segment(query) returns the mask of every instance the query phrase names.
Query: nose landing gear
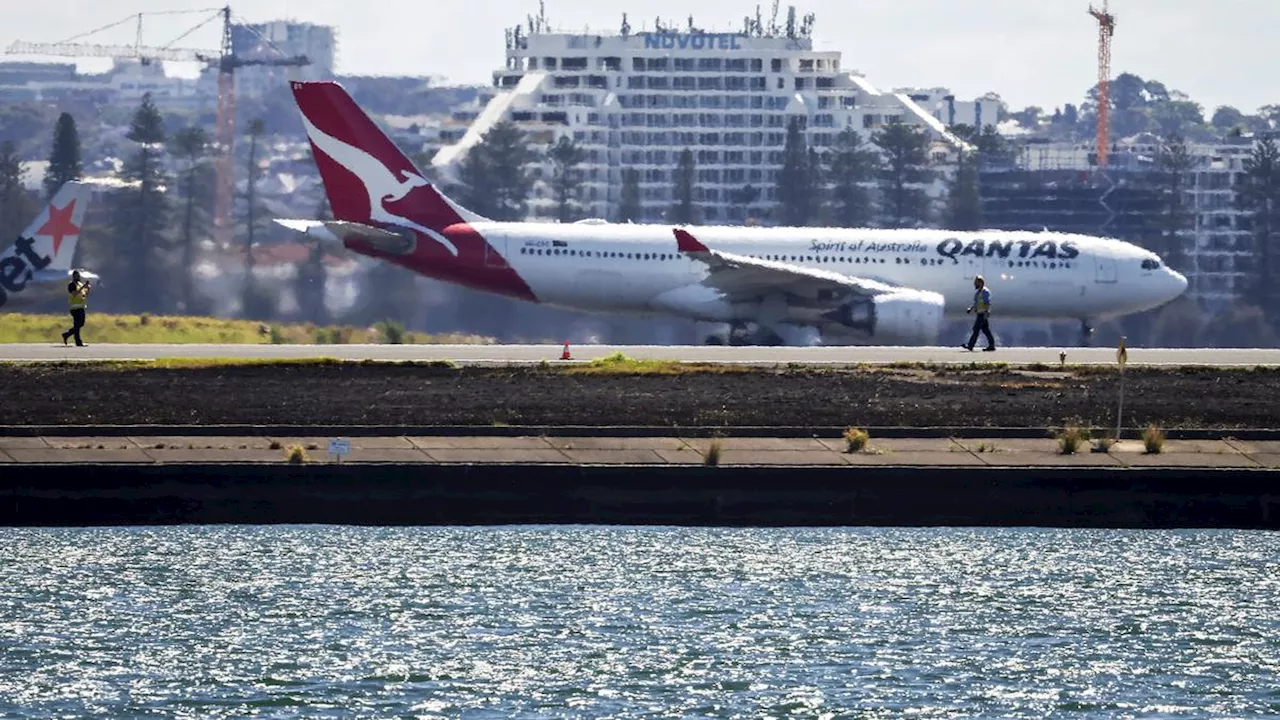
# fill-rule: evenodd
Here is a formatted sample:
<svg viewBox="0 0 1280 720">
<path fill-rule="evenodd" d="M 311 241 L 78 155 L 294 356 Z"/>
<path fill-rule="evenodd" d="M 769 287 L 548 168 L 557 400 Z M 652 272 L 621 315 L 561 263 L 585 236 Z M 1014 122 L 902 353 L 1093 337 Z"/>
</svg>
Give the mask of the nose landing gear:
<svg viewBox="0 0 1280 720">
<path fill-rule="evenodd" d="M 1091 345 L 1092 337 L 1094 333 L 1094 328 L 1088 319 L 1081 319 L 1080 336 L 1080 347 L 1088 347 Z"/>
</svg>

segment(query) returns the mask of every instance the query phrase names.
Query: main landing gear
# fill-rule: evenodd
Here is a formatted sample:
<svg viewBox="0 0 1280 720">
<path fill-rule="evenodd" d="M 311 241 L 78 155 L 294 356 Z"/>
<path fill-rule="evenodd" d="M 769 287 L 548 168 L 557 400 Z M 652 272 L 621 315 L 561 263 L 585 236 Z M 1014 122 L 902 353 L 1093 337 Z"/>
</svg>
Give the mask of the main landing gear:
<svg viewBox="0 0 1280 720">
<path fill-rule="evenodd" d="M 727 332 L 714 332 L 705 336 L 704 345 L 755 346 L 776 346 L 784 344 L 783 338 L 771 330 L 753 323 L 741 321 L 726 324 Z"/>
</svg>

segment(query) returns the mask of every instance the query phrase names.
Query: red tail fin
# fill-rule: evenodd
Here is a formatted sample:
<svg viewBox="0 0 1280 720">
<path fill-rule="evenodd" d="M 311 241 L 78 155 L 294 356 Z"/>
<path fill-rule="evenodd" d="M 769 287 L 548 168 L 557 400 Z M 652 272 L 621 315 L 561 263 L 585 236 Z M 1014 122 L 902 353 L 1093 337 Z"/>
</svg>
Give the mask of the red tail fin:
<svg viewBox="0 0 1280 720">
<path fill-rule="evenodd" d="M 450 201 L 430 185 L 414 164 L 354 101 L 340 84 L 332 82 L 294 82 L 292 87 L 313 151 L 314 158 L 336 219 L 365 223 L 382 223 L 431 233 L 460 222 L 471 222 L 483 219 Z"/>
</svg>

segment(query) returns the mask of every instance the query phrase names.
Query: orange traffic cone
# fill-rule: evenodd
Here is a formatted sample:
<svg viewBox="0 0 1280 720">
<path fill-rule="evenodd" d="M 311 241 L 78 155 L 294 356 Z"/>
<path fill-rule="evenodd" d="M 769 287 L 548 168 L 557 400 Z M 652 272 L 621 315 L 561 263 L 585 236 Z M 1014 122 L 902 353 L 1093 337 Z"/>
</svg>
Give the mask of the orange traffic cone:
<svg viewBox="0 0 1280 720">
<path fill-rule="evenodd" d="M 571 356 L 569 348 L 569 342 L 565 340 L 564 347 L 560 360 L 570 360 Z"/>
</svg>

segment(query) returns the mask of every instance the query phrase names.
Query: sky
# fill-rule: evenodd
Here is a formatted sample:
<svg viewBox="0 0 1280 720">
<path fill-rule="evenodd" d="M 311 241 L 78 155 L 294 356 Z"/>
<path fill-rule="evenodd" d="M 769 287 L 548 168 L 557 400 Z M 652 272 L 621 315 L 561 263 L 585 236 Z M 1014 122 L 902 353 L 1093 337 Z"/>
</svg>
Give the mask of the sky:
<svg viewBox="0 0 1280 720">
<path fill-rule="evenodd" d="M 1088 0 L 794 0 L 798 13 L 815 12 L 815 49 L 842 51 L 842 68 L 860 70 L 876 87 L 947 87 L 963 100 L 996 91 L 1014 111 L 1033 104 L 1048 109 L 1081 101 L 1097 77 L 1097 25 L 1087 13 Z M 1112 62 L 1113 74 L 1132 72 L 1188 94 L 1210 113 L 1224 103 L 1250 112 L 1263 105 L 1280 102 L 1280 85 L 1271 73 L 1280 65 L 1280 45 L 1271 38 L 1280 21 L 1280 1 L 1270 0 L 1111 0 L 1110 9 L 1117 19 Z M 504 60 L 504 30 L 538 12 L 538 0 L 253 0 L 231 10 L 248 22 L 287 18 L 336 26 L 338 34 L 338 74 L 439 75 L 456 84 L 488 84 Z M 756 0 L 545 0 L 548 20 L 558 29 L 616 32 L 625 10 L 634 32 L 652 26 L 655 17 L 683 26 L 691 12 L 697 25 L 709 31 L 739 29 L 743 16 L 755 14 Z M 64 0 L 42 3 L 21 3 L 0 1 L 0 48 L 16 40 L 59 41 L 134 14 L 211 8 L 211 0 Z M 164 45 L 211 13 L 143 16 L 143 44 Z M 218 29 L 213 22 L 178 45 L 210 49 L 218 47 Z M 93 42 L 133 43 L 135 23 L 93 36 Z M 765 0 L 760 6 L 767 22 L 772 0 Z M 784 19 L 788 0 L 778 14 Z"/>
</svg>

